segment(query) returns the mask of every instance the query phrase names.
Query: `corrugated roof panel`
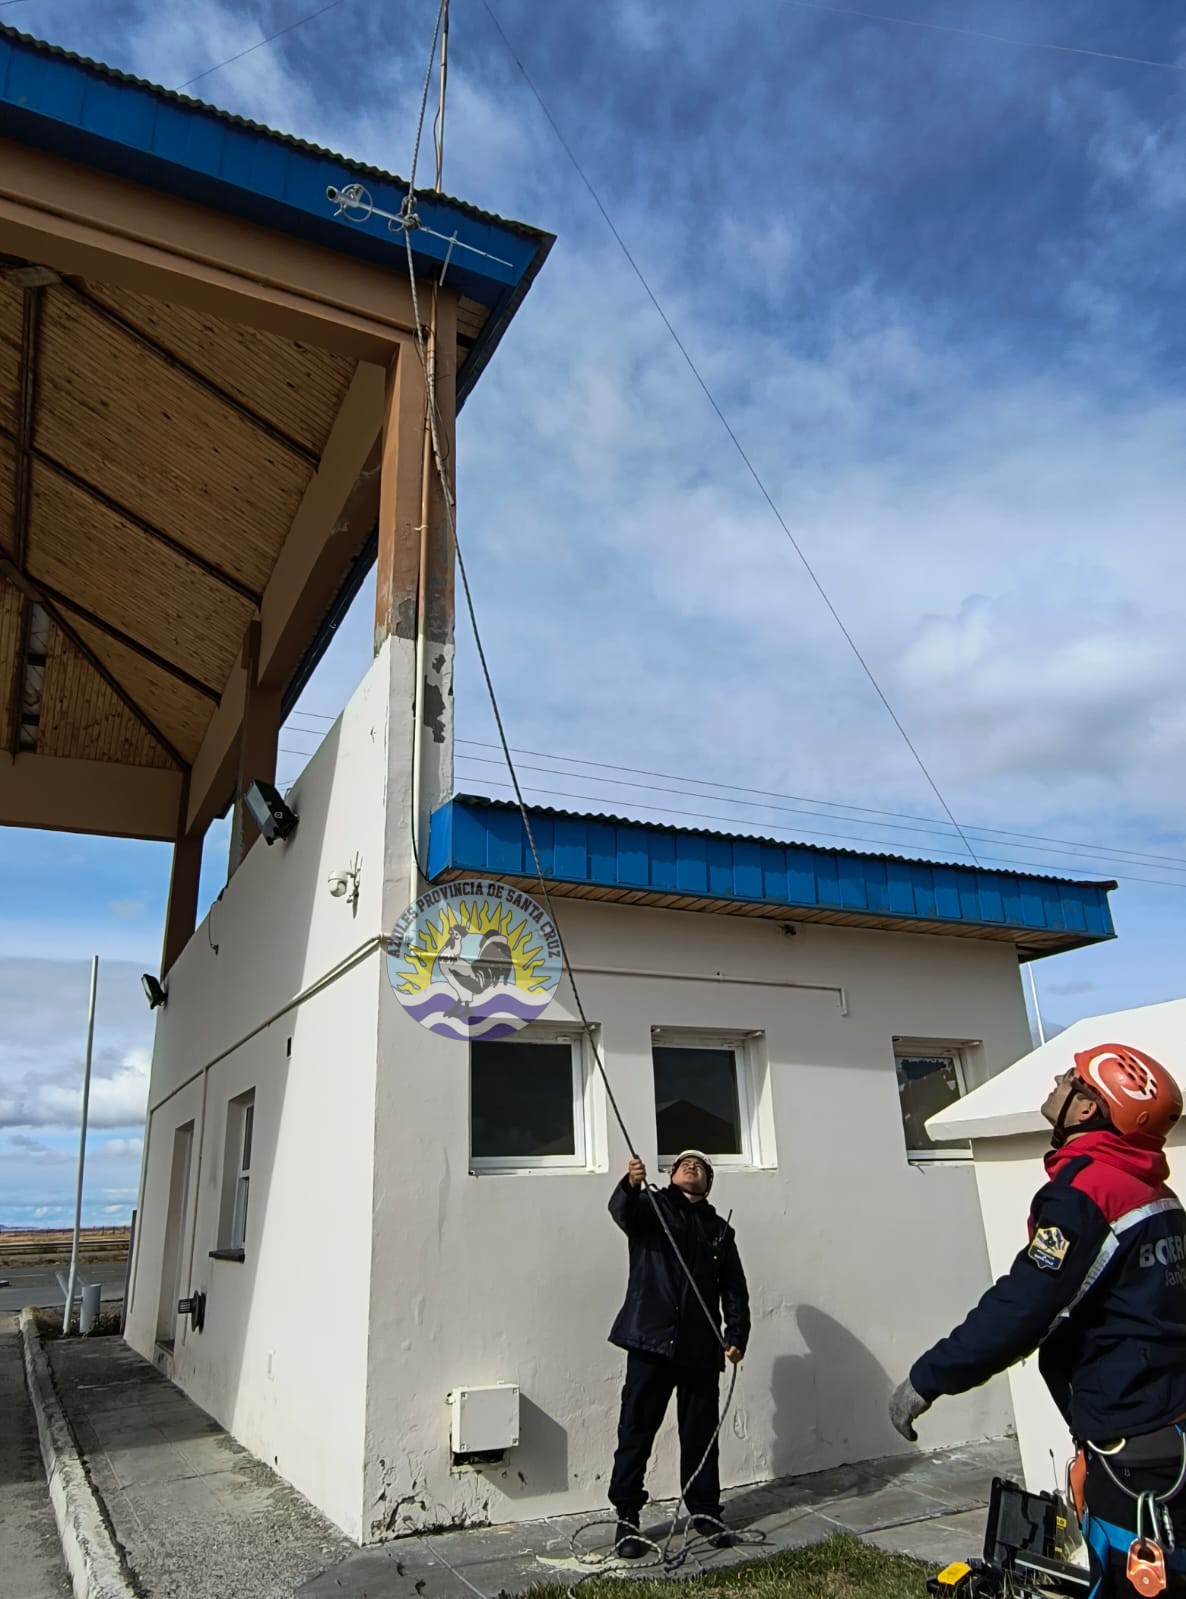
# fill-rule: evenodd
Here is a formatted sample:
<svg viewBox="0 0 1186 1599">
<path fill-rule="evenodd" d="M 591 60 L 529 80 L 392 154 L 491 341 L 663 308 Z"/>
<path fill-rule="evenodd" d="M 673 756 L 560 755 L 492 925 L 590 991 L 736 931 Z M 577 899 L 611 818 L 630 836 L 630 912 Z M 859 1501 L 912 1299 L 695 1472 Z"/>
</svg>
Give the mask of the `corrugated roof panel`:
<svg viewBox="0 0 1186 1599">
<path fill-rule="evenodd" d="M 381 221 L 356 223 L 337 217 L 325 191 L 362 177 L 375 206 L 398 213 L 407 189 L 406 180 L 77 55 L 0 23 L 0 134 L 54 154 L 379 264 L 403 275 L 407 271 L 405 241 Z M 489 315 L 457 374 L 459 405 L 470 391 L 548 253 L 553 236 L 444 195 L 418 191 L 415 204 L 423 226 L 412 235 L 414 253 L 433 274 L 448 257 L 451 284 L 488 309 Z"/>
<path fill-rule="evenodd" d="M 954 929 L 1014 930 L 1022 944 L 1027 930 L 1056 936 L 1059 947 L 1115 936 L 1107 896 L 1112 883 L 1085 882 L 753 837 L 719 834 L 633 820 L 528 808 L 547 878 L 558 884 L 586 884 L 638 898 L 748 904 L 809 911 L 832 910 L 860 918 L 864 925 L 944 924 Z M 453 871 L 484 871 L 529 879 L 535 874 L 521 818 L 513 803 L 461 795 L 437 811 L 432 820 L 429 863 L 431 878 Z"/>
</svg>

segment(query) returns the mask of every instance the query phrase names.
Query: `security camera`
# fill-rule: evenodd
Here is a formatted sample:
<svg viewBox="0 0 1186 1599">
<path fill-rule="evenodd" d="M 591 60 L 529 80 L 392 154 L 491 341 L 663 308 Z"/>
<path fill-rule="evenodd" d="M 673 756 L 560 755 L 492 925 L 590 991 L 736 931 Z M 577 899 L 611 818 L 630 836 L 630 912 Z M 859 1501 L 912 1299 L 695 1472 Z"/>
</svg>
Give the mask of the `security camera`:
<svg viewBox="0 0 1186 1599">
<path fill-rule="evenodd" d="M 328 886 L 332 896 L 339 899 L 344 896 L 350 891 L 352 874 L 349 870 L 339 870 L 330 874 L 328 881 Z"/>
</svg>

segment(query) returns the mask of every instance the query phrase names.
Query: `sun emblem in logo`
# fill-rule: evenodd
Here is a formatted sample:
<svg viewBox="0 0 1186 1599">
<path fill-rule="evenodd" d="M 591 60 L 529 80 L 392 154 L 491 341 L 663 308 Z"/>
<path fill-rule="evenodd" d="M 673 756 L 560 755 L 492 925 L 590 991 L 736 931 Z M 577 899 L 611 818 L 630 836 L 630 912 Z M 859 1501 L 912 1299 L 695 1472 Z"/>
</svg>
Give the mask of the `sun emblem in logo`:
<svg viewBox="0 0 1186 1599">
<path fill-rule="evenodd" d="M 561 971 L 561 951 L 555 928 L 544 909 L 529 896 L 504 884 L 451 884 L 423 895 L 398 919 L 387 947 L 387 974 L 400 1004 L 415 1021 L 442 1035 L 458 1039 L 496 1039 L 507 1036 L 542 1014 L 554 995 Z"/>
</svg>

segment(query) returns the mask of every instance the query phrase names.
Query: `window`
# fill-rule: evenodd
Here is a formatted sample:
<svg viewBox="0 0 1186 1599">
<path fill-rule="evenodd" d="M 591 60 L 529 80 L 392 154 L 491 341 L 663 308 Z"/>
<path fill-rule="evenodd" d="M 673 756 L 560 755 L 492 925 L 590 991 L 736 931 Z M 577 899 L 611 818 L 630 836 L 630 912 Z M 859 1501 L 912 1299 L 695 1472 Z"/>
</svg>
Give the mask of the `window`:
<svg viewBox="0 0 1186 1599">
<path fill-rule="evenodd" d="M 228 1102 L 219 1233 L 219 1248 L 214 1254 L 242 1258 L 245 1249 L 254 1127 L 254 1090 Z"/>
<path fill-rule="evenodd" d="M 692 1035 L 669 1029 L 652 1029 L 652 1047 L 659 1159 L 669 1164 L 683 1148 L 699 1148 L 720 1164 L 758 1165 L 760 1139 L 757 1121 L 758 1098 L 754 1038 L 718 1035 Z"/>
<path fill-rule="evenodd" d="M 935 1142 L 928 1135 L 925 1124 L 930 1117 L 967 1093 L 964 1054 L 961 1047 L 928 1045 L 924 1041 L 896 1044 L 895 1059 L 900 1109 L 908 1159 L 918 1161 L 967 1157 L 971 1153 L 969 1144 Z"/>
<path fill-rule="evenodd" d="M 510 1039 L 470 1043 L 470 1101 L 471 1171 L 479 1172 L 589 1167 L 589 1084 L 583 1031 L 528 1027 Z"/>
</svg>

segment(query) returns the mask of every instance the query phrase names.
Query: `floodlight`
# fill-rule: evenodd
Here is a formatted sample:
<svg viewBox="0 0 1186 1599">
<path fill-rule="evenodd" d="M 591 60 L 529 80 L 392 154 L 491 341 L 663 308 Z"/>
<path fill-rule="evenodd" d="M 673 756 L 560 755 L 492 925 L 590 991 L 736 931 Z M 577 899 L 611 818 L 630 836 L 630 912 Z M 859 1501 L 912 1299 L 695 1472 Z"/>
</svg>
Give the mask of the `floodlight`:
<svg viewBox="0 0 1186 1599">
<path fill-rule="evenodd" d="M 158 1008 L 166 1003 L 167 996 L 165 990 L 157 978 L 151 974 L 145 972 L 142 976 L 142 985 L 151 1010 Z"/>
<path fill-rule="evenodd" d="M 288 838 L 297 826 L 298 817 L 286 804 L 274 786 L 263 780 L 255 780 L 244 793 L 244 801 L 258 830 L 269 846 L 278 838 L 282 840 Z"/>
</svg>

